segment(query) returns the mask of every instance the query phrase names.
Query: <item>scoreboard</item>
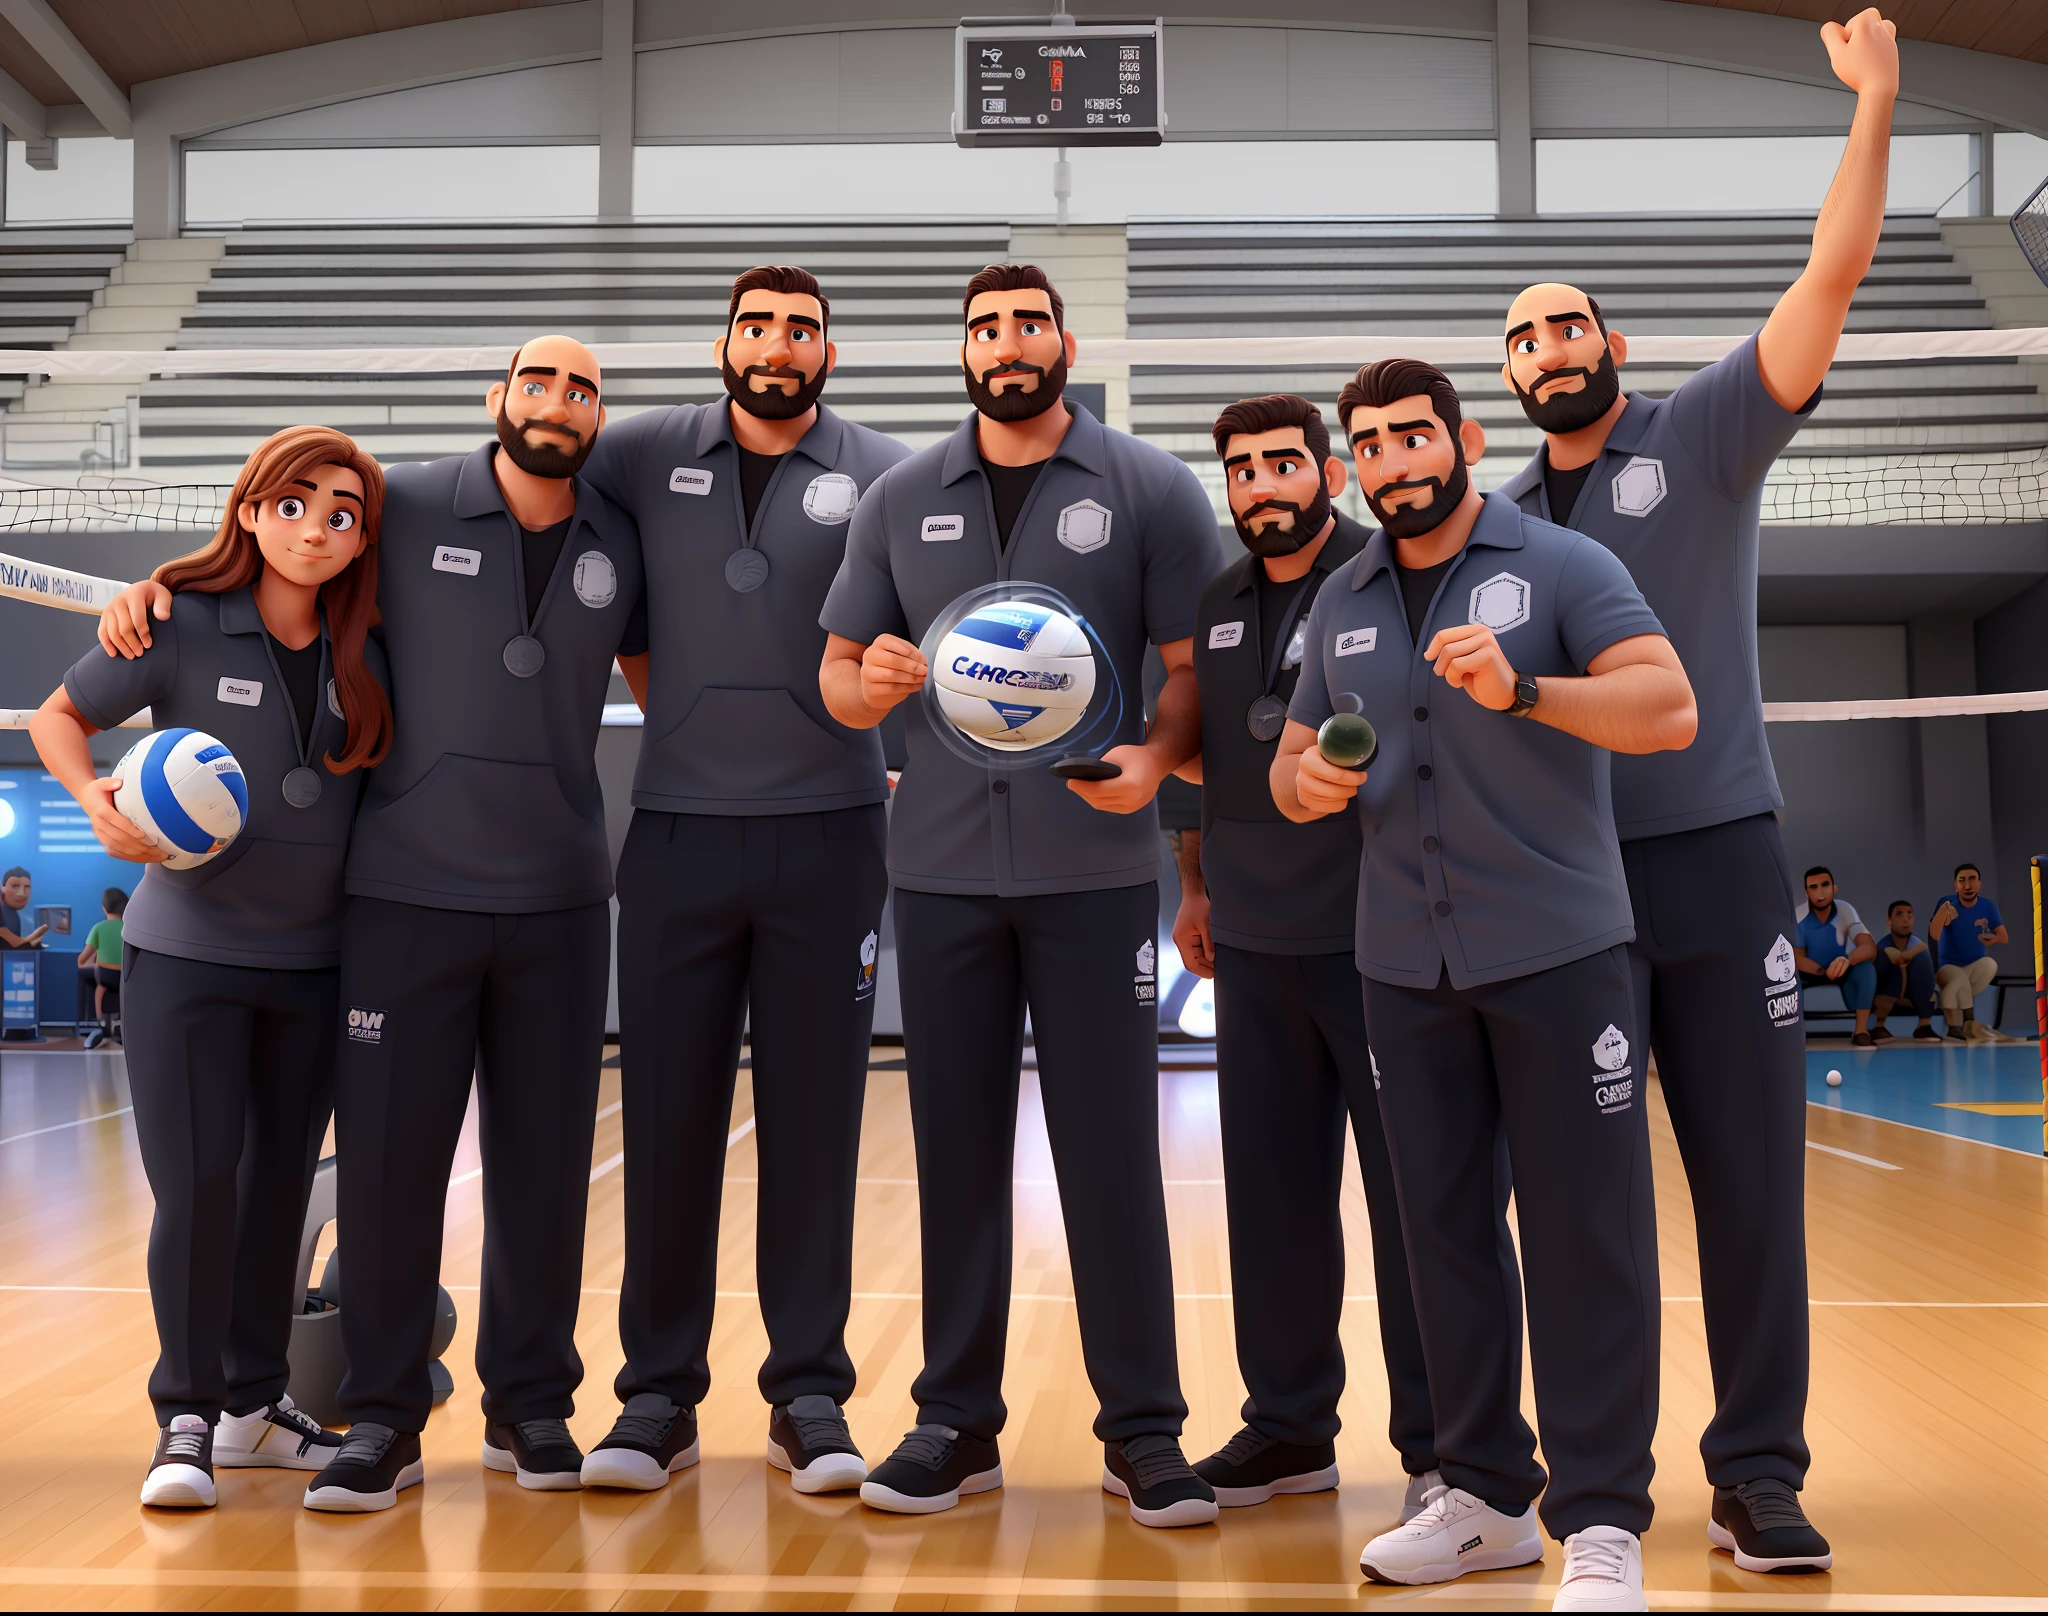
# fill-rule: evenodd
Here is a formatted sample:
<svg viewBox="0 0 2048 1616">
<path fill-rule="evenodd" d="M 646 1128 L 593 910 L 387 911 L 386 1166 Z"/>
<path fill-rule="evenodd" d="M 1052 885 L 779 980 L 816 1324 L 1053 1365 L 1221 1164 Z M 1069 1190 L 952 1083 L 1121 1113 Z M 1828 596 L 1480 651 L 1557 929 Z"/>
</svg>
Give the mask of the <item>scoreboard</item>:
<svg viewBox="0 0 2048 1616">
<path fill-rule="evenodd" d="M 1162 25 L 1156 21 L 1110 25 L 963 24 L 956 32 L 955 141 L 962 146 L 1160 145 L 1164 127 Z"/>
</svg>

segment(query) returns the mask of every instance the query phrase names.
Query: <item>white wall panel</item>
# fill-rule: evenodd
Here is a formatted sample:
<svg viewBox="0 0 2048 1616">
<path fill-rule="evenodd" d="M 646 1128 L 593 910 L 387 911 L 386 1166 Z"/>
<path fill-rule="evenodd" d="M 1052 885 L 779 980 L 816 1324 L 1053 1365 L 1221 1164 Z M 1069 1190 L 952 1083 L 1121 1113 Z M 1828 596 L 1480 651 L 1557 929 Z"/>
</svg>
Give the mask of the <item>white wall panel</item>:
<svg viewBox="0 0 2048 1616">
<path fill-rule="evenodd" d="M 598 63 L 587 61 L 525 69 L 364 97 L 227 128 L 188 144 L 189 148 L 328 146 L 359 147 L 406 144 L 581 144 L 598 139 Z"/>
</svg>

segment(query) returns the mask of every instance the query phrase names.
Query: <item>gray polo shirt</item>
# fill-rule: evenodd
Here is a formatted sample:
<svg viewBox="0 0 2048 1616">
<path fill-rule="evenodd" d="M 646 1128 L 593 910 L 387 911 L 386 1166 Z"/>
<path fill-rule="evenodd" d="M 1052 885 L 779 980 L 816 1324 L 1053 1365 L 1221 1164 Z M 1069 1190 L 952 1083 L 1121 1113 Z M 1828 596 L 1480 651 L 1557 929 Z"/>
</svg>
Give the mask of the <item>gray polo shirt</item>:
<svg viewBox="0 0 2048 1616">
<path fill-rule="evenodd" d="M 583 473 L 594 486 L 633 515 L 640 529 L 648 584 L 648 699 L 632 801 L 638 808 L 696 814 L 747 815 L 813 812 L 885 802 L 889 795 L 880 736 L 840 725 L 824 708 L 817 677 L 826 639 L 818 616 L 844 555 L 849 526 L 860 498 L 877 476 L 911 452 L 896 440 L 841 418 L 825 407 L 798 445 L 780 459 L 748 532 L 728 400 L 651 410 L 605 430 Z M 736 592 L 726 581 L 728 560 L 748 546 L 769 562 L 765 584 Z"/>
<path fill-rule="evenodd" d="M 533 623 L 527 625 L 521 537 L 493 476 L 494 441 L 464 456 L 392 468 L 388 476 L 380 548 L 379 605 L 393 683 L 396 739 L 362 803 L 347 867 L 348 892 L 432 908 L 511 914 L 567 909 L 606 901 L 613 890 L 595 748 L 614 657 L 646 649 L 641 552 L 633 520 L 579 477 L 570 531 Z M 533 665 L 507 649 L 514 639 L 537 639 L 544 653 L 539 668 L 521 677 L 510 664 Z"/>
<path fill-rule="evenodd" d="M 1004 548 L 976 446 L 978 415 L 971 413 L 949 438 L 911 456 L 876 479 L 854 516 L 846 557 L 820 616 L 825 630 L 865 644 L 888 632 L 917 642 L 945 608 L 970 589 L 1001 581 L 1030 581 L 1060 590 L 1089 621 L 1110 653 L 1123 694 L 1123 720 L 1110 745 L 1143 740 L 1142 663 L 1147 642 L 1166 644 L 1193 634 L 1202 588 L 1223 563 L 1213 508 L 1191 471 L 1171 454 L 1101 424 L 1072 404 L 1073 423 L 1031 490 Z M 889 859 L 892 882 L 909 890 L 1010 896 L 1116 888 L 1153 881 L 1160 871 L 1157 809 L 1121 815 L 1095 810 L 1042 767 L 1002 772 L 965 763 L 936 738 L 920 697 L 905 703 L 909 758 L 893 804 Z"/>
<path fill-rule="evenodd" d="M 309 970 L 338 964 L 345 856 L 367 770 L 334 775 L 321 760 L 346 748 L 346 726 L 333 690 L 333 657 L 322 622 L 321 697 L 305 754 L 323 788 L 313 804 L 295 808 L 284 796 L 284 779 L 302 763 L 298 718 L 267 641 L 250 588 L 220 594 L 186 590 L 173 596 L 170 621 L 154 627 L 151 647 L 133 661 L 93 648 L 66 673 L 63 687 L 82 716 L 107 731 L 147 706 L 156 729 L 191 728 L 213 736 L 232 751 L 245 776 L 249 818 L 233 843 L 206 864 L 185 871 L 147 865 L 123 918 L 125 942 L 146 950 L 225 965 Z M 371 672 L 389 687 L 383 651 L 373 636 L 364 649 Z"/>
<path fill-rule="evenodd" d="M 1763 720 L 1757 649 L 1757 590 L 1761 493 L 1769 468 L 1820 400 L 1820 390 L 1797 412 L 1781 407 L 1763 387 L 1754 334 L 1739 349 L 1695 374 L 1661 401 L 1632 393 L 1571 513 L 1551 512 L 1544 480 L 1548 445 L 1499 490 L 1528 513 L 1584 532 L 1619 557 L 1660 619 L 1692 680 L 1699 711 L 1698 738 L 1683 751 L 1613 758 L 1613 792 L 1618 833 L 1623 840 L 1690 830 L 1770 811 L 1782 805 Z"/>
<path fill-rule="evenodd" d="M 1379 736 L 1379 752 L 1356 801 L 1365 837 L 1357 904 L 1356 963 L 1364 976 L 1400 986 L 1432 988 L 1446 969 L 1455 989 L 1513 979 L 1577 960 L 1633 938 L 1632 912 L 1611 811 L 1608 752 L 1548 726 L 1487 709 L 1434 673 L 1419 651 L 1441 628 L 1479 621 L 1494 629 L 1504 653 L 1519 673 L 1574 676 L 1609 645 L 1663 629 L 1618 561 L 1596 543 L 1522 513 L 1498 494 L 1489 496 L 1466 546 L 1439 584 L 1418 644 L 1410 638 L 1390 539 L 1376 532 L 1357 558 L 1323 587 L 1310 614 L 1309 651 L 1288 717 L 1314 727 L 1333 714 L 1333 695 L 1355 695 Z"/>
</svg>

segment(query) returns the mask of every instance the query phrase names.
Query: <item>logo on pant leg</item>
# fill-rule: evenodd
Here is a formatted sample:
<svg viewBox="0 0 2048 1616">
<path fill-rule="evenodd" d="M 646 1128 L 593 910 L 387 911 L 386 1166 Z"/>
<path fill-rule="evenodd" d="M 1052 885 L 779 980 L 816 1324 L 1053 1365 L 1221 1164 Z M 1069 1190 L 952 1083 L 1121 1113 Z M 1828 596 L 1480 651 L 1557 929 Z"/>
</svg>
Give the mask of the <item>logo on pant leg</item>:
<svg viewBox="0 0 2048 1616">
<path fill-rule="evenodd" d="M 875 992 L 878 957 L 878 933 L 871 930 L 861 942 L 858 953 L 859 962 L 854 998 L 856 1002 L 871 998 Z"/>
<path fill-rule="evenodd" d="M 1136 1002 L 1143 1004 L 1156 1004 L 1156 943 L 1148 938 L 1138 949 L 1135 954 L 1137 973 L 1134 979 L 1134 991 Z"/>
<path fill-rule="evenodd" d="M 374 1045 L 381 1044 L 386 1013 L 380 1010 L 352 1008 L 347 1011 L 347 1036 L 350 1041 Z"/>
<path fill-rule="evenodd" d="M 1633 1068 L 1628 1064 L 1629 1044 L 1627 1037 L 1611 1022 L 1590 1047 L 1593 1060 L 1600 1070 L 1593 1075 L 1595 1101 L 1602 1114 L 1613 1114 L 1631 1108 L 1634 1097 Z"/>
<path fill-rule="evenodd" d="M 1764 991 L 1767 1012 L 1774 1029 L 1798 1024 L 1802 1018 L 1802 996 L 1797 981 L 1797 967 L 1793 946 L 1781 932 L 1764 959 L 1765 986 Z"/>
</svg>

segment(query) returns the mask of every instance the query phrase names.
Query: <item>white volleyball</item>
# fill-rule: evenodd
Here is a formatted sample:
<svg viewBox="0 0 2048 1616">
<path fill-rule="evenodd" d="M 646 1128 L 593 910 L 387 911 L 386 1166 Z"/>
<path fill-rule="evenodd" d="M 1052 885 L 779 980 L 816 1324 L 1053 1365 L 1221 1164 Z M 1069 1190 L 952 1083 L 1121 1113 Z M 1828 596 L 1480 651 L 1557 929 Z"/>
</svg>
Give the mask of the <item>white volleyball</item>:
<svg viewBox="0 0 2048 1616">
<path fill-rule="evenodd" d="M 166 868 L 180 870 L 195 868 L 209 861 L 231 843 L 246 822 L 248 799 L 242 768 L 227 747 L 210 735 L 191 729 L 171 729 L 150 733 L 130 748 L 115 767 L 113 777 L 121 783 L 114 797 L 114 807 L 134 825 L 143 839 L 167 852 Z"/>
<path fill-rule="evenodd" d="M 941 712 L 963 733 L 994 750 L 1022 751 L 1057 739 L 1078 725 L 1095 691 L 1095 656 L 1086 632 L 1073 618 L 1051 608 L 1019 600 L 982 606 L 961 620 L 940 642 L 930 675 Z"/>
</svg>

